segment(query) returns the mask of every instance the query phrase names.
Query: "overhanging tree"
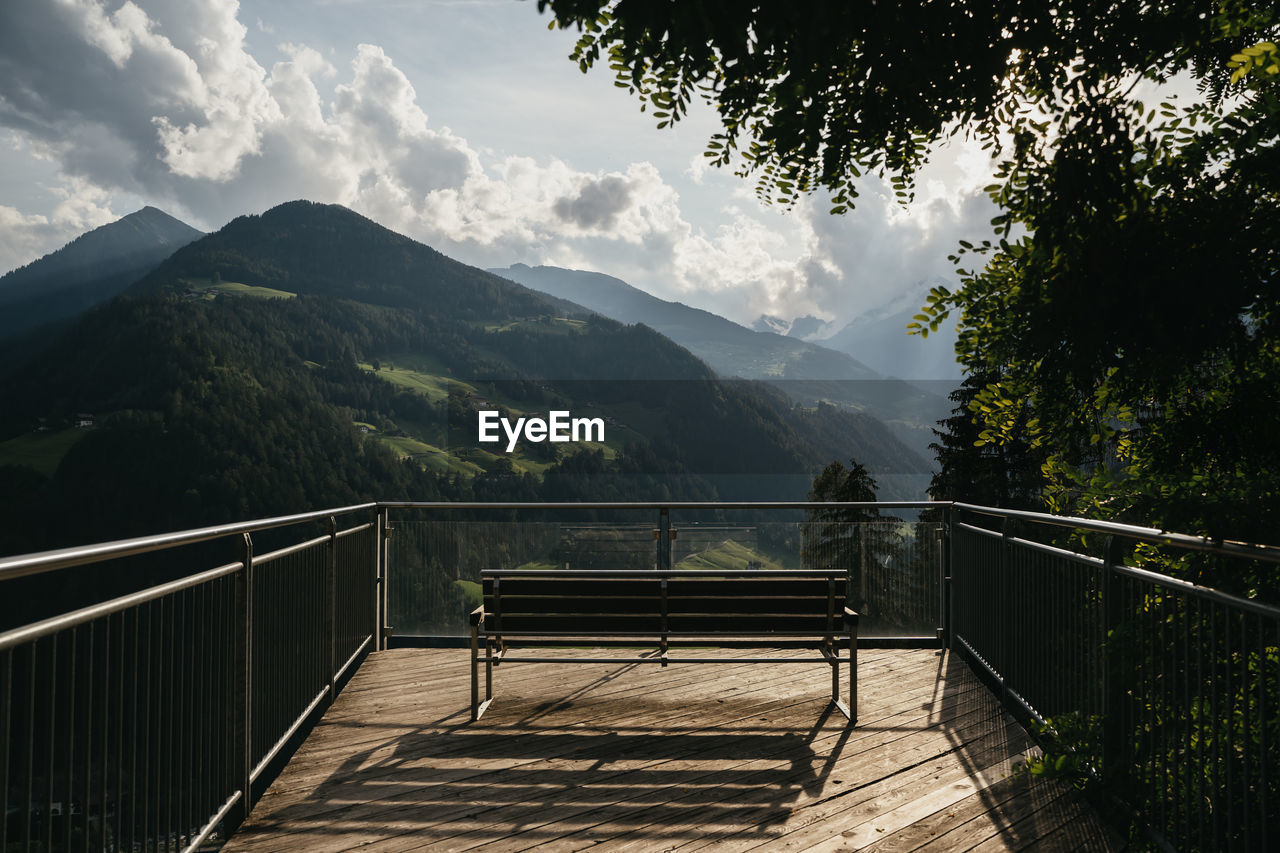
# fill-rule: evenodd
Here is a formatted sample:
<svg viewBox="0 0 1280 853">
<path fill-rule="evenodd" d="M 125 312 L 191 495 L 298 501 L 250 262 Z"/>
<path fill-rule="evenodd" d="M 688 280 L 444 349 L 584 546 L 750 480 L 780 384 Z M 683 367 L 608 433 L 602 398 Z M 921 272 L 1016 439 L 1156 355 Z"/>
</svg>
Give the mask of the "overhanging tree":
<svg viewBox="0 0 1280 853">
<path fill-rule="evenodd" d="M 934 289 L 915 327 L 923 335 L 951 314 L 959 314 L 958 354 L 971 375 L 999 375 L 973 396 L 984 442 L 1007 442 L 1016 427 L 1042 452 L 1050 507 L 1238 538 L 1275 539 L 1280 455 L 1269 435 L 1280 420 L 1280 336 L 1276 328 L 1280 119 L 1280 16 L 1270 3 L 1112 0 L 954 0 L 907 3 L 678 2 L 539 0 L 558 26 L 582 29 L 573 57 L 585 70 L 604 62 L 662 126 L 680 120 L 696 98 L 714 106 L 723 125 L 706 146 L 709 159 L 754 179 L 761 198 L 784 204 L 821 190 L 839 213 L 854 204 L 860 178 L 869 173 L 884 178 L 909 200 L 913 177 L 937 143 L 956 133 L 976 138 L 997 157 L 996 181 L 987 191 L 1001 209 L 988 238 L 960 244 L 960 287 Z M 1177 79 L 1194 80 L 1199 94 L 1188 102 L 1141 103 L 1136 92 Z M 1241 578 L 1244 587 L 1256 590 L 1259 578 Z"/>
</svg>

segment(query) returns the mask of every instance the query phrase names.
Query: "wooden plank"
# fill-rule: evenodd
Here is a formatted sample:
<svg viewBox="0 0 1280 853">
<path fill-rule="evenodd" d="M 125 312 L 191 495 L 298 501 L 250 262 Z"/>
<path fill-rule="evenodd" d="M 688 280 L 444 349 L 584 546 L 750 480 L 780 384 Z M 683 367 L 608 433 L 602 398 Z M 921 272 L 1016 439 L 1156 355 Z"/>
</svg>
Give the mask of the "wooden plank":
<svg viewBox="0 0 1280 853">
<path fill-rule="evenodd" d="M 1001 831 L 1028 821 L 1015 840 L 1036 836 L 1054 846 L 1076 824 L 1095 825 L 1070 791 L 1062 807 L 1033 802 L 998 781 L 964 797 L 955 785 L 981 787 L 983 769 L 1002 767 L 1027 744 L 1026 736 L 960 661 L 929 650 L 863 651 L 859 666 L 860 726 L 850 729 L 825 712 L 829 684 L 821 664 L 812 679 L 801 666 L 751 664 L 752 650 L 725 650 L 719 666 L 679 667 L 526 664 L 499 668 L 495 683 L 498 701 L 478 724 L 466 724 L 469 654 L 463 649 L 408 649 L 373 653 L 226 850 L 254 853 L 362 849 L 392 853 L 416 850 L 575 851 L 588 847 L 642 853 L 655 849 L 800 850 L 824 844 L 842 850 L 884 821 L 933 823 L 963 847 L 998 845 Z M 884 853 L 929 838 L 906 824 L 869 840 Z M 943 805 L 974 817 L 946 823 Z M 579 649 L 584 661 L 616 652 Z"/>
<path fill-rule="evenodd" d="M 1009 813 L 1008 801 L 1013 801 L 1015 805 L 1031 804 L 1032 794 L 1030 776 L 1018 774 L 1001 781 L 953 806 L 942 808 L 930 815 L 864 848 L 864 853 L 907 853 L 941 842 L 943 846 L 939 849 L 967 849 L 998 834 Z"/>
<path fill-rule="evenodd" d="M 771 766 L 768 758 L 759 758 L 736 765 L 720 765 L 684 780 L 692 789 L 665 795 L 660 803 L 636 810 L 637 798 L 628 798 L 623 805 L 598 807 L 599 821 L 591 830 L 597 842 L 616 832 L 635 836 L 637 828 L 667 833 L 682 832 L 701 840 L 722 834 L 725 828 L 716 816 L 705 811 L 706 799 L 721 796 L 717 785 L 697 786 L 697 782 L 730 772 L 734 773 L 734 787 L 778 787 L 795 792 L 795 799 L 787 804 L 778 806 L 778 815 L 802 809 L 814 770 L 805 767 L 804 754 L 793 749 L 785 756 L 793 766 L 782 772 Z M 895 740 L 899 748 L 912 749 L 927 748 L 942 756 L 950 751 L 941 733 L 935 729 L 914 732 L 903 736 L 891 732 L 885 740 Z M 828 729 L 810 744 L 815 759 L 843 741 L 844 746 L 838 759 L 844 760 L 863 751 L 882 748 L 884 744 L 857 744 L 848 742 L 838 731 Z M 688 809 L 689 820 L 673 825 L 668 816 L 672 805 L 678 802 L 700 807 Z M 644 849 L 644 843 L 638 839 L 617 845 L 618 850 Z M 768 816 L 768 811 L 755 806 L 751 811 L 754 821 Z M 539 851 L 557 849 L 542 839 L 537 846 Z M 620 814 L 626 817 L 626 828 L 621 830 L 616 819 Z M 563 822 L 564 816 L 558 808 L 552 817 Z M 642 808 L 650 801 L 641 796 L 638 802 Z M 641 768 L 634 776 L 647 775 L 646 768 Z M 841 790 L 855 790 L 859 785 L 855 782 L 852 787 Z M 495 850 L 507 849 L 504 845 L 498 845 Z M 646 821 L 646 814 L 655 819 Z"/>
<path fill-rule="evenodd" d="M 507 781 L 505 777 L 504 778 L 502 781 L 505 782 Z M 721 721 L 716 721 L 719 722 Z"/>
</svg>

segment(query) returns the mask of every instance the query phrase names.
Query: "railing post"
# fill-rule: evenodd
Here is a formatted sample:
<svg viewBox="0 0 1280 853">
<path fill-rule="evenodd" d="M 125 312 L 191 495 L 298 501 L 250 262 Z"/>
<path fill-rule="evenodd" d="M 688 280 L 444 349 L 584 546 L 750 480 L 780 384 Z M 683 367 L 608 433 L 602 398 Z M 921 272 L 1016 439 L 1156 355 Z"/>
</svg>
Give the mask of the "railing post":
<svg viewBox="0 0 1280 853">
<path fill-rule="evenodd" d="M 373 542 L 371 568 L 368 581 L 372 586 L 372 607 L 367 614 L 372 623 L 370 633 L 371 641 L 370 650 L 374 651 L 382 649 L 381 581 L 382 575 L 381 557 L 382 507 L 376 507 L 372 512 L 371 524 L 373 525 L 371 538 Z"/>
<path fill-rule="evenodd" d="M 376 647 L 381 650 L 388 649 L 392 628 L 389 622 L 389 559 L 390 551 L 389 541 L 392 534 L 392 528 L 389 521 L 389 507 L 379 507 L 380 522 L 378 532 L 379 565 L 380 573 L 378 580 L 379 588 L 377 592 L 378 598 L 379 622 L 377 634 Z"/>
<path fill-rule="evenodd" d="M 941 641 L 943 648 L 950 649 L 952 632 L 951 621 L 951 593 L 953 550 L 952 527 L 954 508 L 946 507 L 943 511 L 942 527 L 939 532 L 939 602 L 941 629 Z"/>
<path fill-rule="evenodd" d="M 233 764 L 234 783 L 241 788 L 241 801 L 231 824 L 236 825 L 246 820 L 252 809 L 252 770 L 253 766 L 252 745 L 252 668 L 253 544 L 250 534 L 244 533 L 242 543 L 242 568 L 235 576 L 235 646 L 233 702 L 234 713 Z"/>
<path fill-rule="evenodd" d="M 671 565 L 670 520 L 669 508 L 663 506 L 660 510 L 657 544 L 657 567 L 661 570 L 669 570 Z"/>
<path fill-rule="evenodd" d="M 1001 521 L 1001 544 L 996 574 L 997 579 L 996 590 L 997 607 L 992 615 L 996 633 L 996 657 L 992 664 L 998 675 L 1002 691 L 1002 699 L 1008 701 L 1008 690 L 1007 681 L 1010 675 L 1009 634 L 1008 626 L 1010 610 L 1009 603 L 1011 575 L 1011 557 L 1012 545 L 1010 541 L 1013 534 L 1013 520 L 1005 515 Z"/>
<path fill-rule="evenodd" d="M 337 518 L 331 515 L 328 520 L 329 538 L 327 545 L 327 557 L 325 567 L 325 589 L 326 601 L 323 632 L 328 644 L 327 669 L 328 696 L 325 704 L 331 704 L 334 700 L 336 692 L 337 654 L 337 565 Z"/>
</svg>

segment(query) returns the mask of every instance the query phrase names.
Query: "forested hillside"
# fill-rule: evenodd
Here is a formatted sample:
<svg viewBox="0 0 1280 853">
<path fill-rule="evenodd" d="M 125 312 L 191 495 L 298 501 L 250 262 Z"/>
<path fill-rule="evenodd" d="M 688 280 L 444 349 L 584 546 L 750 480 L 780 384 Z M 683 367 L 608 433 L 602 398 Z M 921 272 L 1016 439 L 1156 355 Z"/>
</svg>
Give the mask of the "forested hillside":
<svg viewBox="0 0 1280 853">
<path fill-rule="evenodd" d="M 341 208 L 299 203 L 235 221 L 219 232 L 182 249 L 125 295 L 85 316 L 0 379 L 0 494 L 5 495 L 0 551 L 12 552 L 375 499 L 602 500 L 640 499 L 801 498 L 813 473 L 835 458 L 856 456 L 877 473 L 924 474 L 927 466 L 872 418 L 823 406 L 804 410 L 767 385 L 721 382 L 704 363 L 644 325 L 627 326 L 595 315 L 575 318 L 527 289 L 455 262 Z M 512 454 L 476 443 L 476 412 L 483 407 L 517 417 L 560 409 L 610 419 L 604 441 L 559 444 L 521 442 Z M 46 447 L 40 466 L 16 450 Z"/>
</svg>

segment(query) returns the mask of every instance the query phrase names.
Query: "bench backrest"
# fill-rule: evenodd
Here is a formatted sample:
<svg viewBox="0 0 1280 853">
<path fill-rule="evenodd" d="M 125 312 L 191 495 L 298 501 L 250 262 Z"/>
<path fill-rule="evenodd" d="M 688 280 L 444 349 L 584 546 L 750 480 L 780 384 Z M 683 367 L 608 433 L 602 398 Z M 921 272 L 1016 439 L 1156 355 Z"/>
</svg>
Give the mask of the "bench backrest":
<svg viewBox="0 0 1280 853">
<path fill-rule="evenodd" d="M 847 571 L 827 570 L 759 571 L 730 574 L 714 571 L 570 571 L 548 570 L 515 571 L 487 570 L 482 573 L 486 632 L 491 634 L 582 635 L 764 635 L 837 636 L 841 633 Z"/>
</svg>

